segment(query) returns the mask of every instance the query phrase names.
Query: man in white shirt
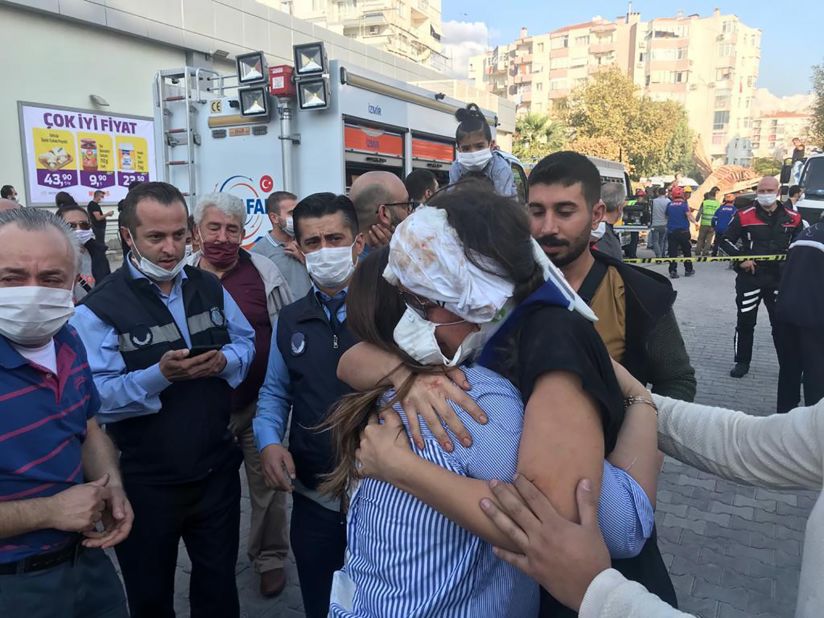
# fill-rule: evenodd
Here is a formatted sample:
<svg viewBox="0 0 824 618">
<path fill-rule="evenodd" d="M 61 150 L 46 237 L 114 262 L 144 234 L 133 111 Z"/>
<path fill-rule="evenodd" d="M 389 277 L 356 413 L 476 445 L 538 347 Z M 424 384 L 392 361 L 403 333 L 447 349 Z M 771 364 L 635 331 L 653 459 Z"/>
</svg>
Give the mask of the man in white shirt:
<svg viewBox="0 0 824 618">
<path fill-rule="evenodd" d="M 297 204 L 297 195 L 284 191 L 277 191 L 269 195 L 266 201 L 267 211 L 272 227 L 271 231 L 266 235 L 258 240 L 250 252 L 262 255 L 272 260 L 280 271 L 295 299 L 301 299 L 308 293 L 312 286 L 311 281 L 305 267 L 303 255 L 295 242 L 292 214 Z"/>
</svg>

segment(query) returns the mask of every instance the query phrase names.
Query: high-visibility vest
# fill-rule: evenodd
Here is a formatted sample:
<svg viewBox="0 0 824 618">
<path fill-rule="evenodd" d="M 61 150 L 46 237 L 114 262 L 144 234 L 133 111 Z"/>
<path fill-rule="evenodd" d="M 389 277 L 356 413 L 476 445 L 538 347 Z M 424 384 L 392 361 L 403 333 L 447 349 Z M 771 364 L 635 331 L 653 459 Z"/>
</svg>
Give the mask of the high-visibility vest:
<svg viewBox="0 0 824 618">
<path fill-rule="evenodd" d="M 712 223 L 712 219 L 716 211 L 721 205 L 719 201 L 711 199 L 707 199 L 702 202 L 702 215 L 700 223 L 703 226 L 710 226 Z"/>
</svg>

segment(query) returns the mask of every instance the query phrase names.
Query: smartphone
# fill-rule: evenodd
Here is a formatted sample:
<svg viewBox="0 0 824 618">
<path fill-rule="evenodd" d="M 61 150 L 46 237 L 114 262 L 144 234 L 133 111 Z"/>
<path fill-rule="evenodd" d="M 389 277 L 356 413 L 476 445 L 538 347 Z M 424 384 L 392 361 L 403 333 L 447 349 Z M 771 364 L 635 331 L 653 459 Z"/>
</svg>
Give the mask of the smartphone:
<svg viewBox="0 0 824 618">
<path fill-rule="evenodd" d="M 189 351 L 188 358 L 192 358 L 206 353 L 210 351 L 216 350 L 220 350 L 223 346 L 214 344 L 214 345 L 192 346 Z"/>
</svg>

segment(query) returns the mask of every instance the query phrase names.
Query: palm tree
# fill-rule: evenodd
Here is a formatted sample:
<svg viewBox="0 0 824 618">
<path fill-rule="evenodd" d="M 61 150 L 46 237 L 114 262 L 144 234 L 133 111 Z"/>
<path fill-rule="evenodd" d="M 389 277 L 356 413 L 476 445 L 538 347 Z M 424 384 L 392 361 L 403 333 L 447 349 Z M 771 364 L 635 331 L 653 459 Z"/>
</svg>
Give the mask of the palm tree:
<svg viewBox="0 0 824 618">
<path fill-rule="evenodd" d="M 548 115 L 530 112 L 517 118 L 515 131 L 513 153 L 521 159 L 523 163 L 533 164 L 543 157 L 563 147 L 566 140 L 564 127 Z"/>
</svg>

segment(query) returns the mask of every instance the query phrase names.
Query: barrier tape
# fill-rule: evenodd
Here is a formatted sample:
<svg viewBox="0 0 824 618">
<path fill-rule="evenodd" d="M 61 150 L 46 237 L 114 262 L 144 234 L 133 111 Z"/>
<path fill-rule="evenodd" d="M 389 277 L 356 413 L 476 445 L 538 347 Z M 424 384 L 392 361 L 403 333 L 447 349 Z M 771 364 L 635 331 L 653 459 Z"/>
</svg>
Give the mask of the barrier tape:
<svg viewBox="0 0 824 618">
<path fill-rule="evenodd" d="M 683 257 L 673 258 L 644 258 L 624 259 L 623 262 L 633 264 L 667 264 L 671 262 L 721 262 L 740 262 L 747 261 L 768 262 L 785 261 L 787 258 L 786 254 L 780 254 L 778 255 L 740 256 L 695 257 L 687 258 Z"/>
</svg>

